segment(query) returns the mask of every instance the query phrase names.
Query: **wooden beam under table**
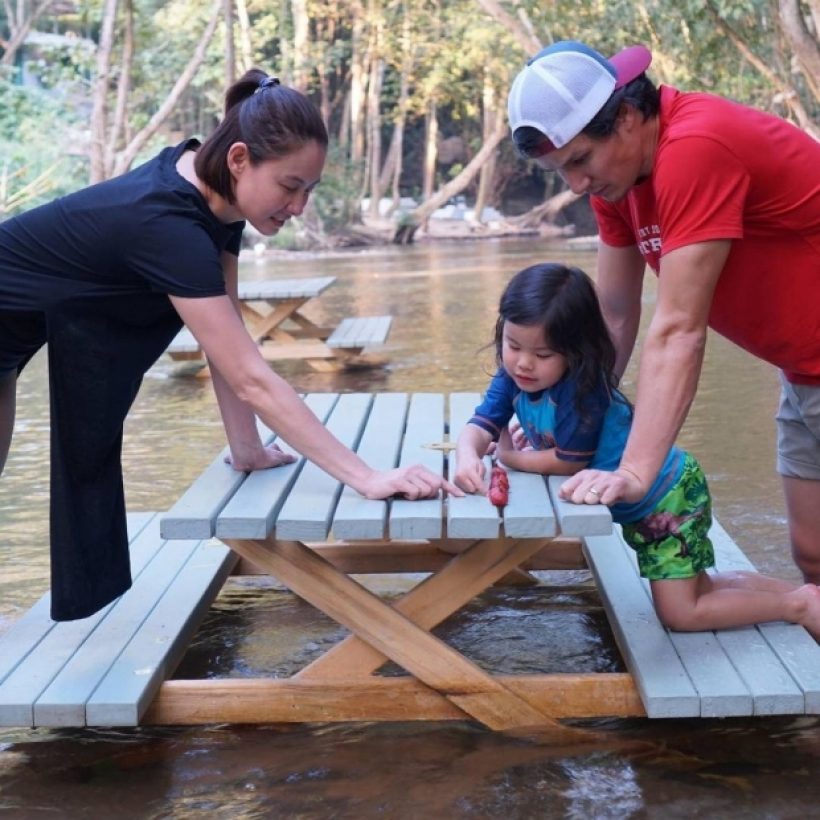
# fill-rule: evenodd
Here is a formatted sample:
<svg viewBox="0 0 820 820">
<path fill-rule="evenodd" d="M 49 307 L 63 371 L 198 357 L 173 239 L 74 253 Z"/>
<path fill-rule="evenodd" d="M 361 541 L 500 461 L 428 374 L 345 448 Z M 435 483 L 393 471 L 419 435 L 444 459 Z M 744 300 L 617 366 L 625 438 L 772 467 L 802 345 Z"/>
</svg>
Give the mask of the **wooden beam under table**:
<svg viewBox="0 0 820 820">
<path fill-rule="evenodd" d="M 524 727 L 544 727 L 558 733 L 569 731 L 449 646 L 414 623 L 301 543 L 293 541 L 278 541 L 272 538 L 264 541 L 226 539 L 226 543 L 237 553 L 267 569 L 298 595 L 355 633 L 367 643 L 433 689 L 441 693 L 467 716 L 478 720 L 493 729 L 510 729 Z"/>
<path fill-rule="evenodd" d="M 438 571 L 451 560 L 454 552 L 451 548 L 442 549 L 438 541 L 340 541 L 332 543 L 305 543 L 341 571 L 350 574 L 419 573 Z M 525 570 L 576 570 L 588 568 L 579 539 L 555 538 L 530 558 L 522 562 L 521 568 Z M 235 570 L 234 575 L 251 575 L 268 574 L 266 570 L 262 569 L 248 561 L 240 559 Z M 465 547 L 476 542 L 465 542 Z"/>
<path fill-rule="evenodd" d="M 413 677 L 372 677 L 350 681 L 307 681 L 271 679 L 171 680 L 164 683 L 141 721 L 142 725 L 195 725 L 224 722 L 242 724 L 282 722 L 412 721 L 465 720 L 464 711 Z M 632 678 L 628 673 L 588 673 L 514 676 L 499 676 L 499 682 L 538 708 L 539 712 L 553 719 L 609 717 L 645 717 L 646 713 Z"/>
<path fill-rule="evenodd" d="M 455 555 L 441 571 L 428 577 L 394 603 L 393 608 L 418 626 L 429 631 L 527 559 L 544 547 L 545 539 L 496 540 L 488 539 L 476 542 L 466 550 Z M 387 657 L 368 642 L 355 634 L 344 639 L 306 667 L 295 677 L 325 680 L 330 677 L 347 678 L 370 675 L 386 662 Z"/>
</svg>

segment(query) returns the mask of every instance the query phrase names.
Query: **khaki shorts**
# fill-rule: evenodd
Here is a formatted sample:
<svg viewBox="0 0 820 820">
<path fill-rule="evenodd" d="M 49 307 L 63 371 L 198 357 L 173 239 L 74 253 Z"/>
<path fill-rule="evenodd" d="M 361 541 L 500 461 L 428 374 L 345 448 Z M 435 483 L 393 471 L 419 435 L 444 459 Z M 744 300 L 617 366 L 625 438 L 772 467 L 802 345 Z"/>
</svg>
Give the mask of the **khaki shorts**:
<svg viewBox="0 0 820 820">
<path fill-rule="evenodd" d="M 784 476 L 815 480 L 820 480 L 820 387 L 792 384 L 781 374 L 782 391 L 780 405 L 776 416 L 778 437 L 777 446 L 777 471 Z"/>
</svg>

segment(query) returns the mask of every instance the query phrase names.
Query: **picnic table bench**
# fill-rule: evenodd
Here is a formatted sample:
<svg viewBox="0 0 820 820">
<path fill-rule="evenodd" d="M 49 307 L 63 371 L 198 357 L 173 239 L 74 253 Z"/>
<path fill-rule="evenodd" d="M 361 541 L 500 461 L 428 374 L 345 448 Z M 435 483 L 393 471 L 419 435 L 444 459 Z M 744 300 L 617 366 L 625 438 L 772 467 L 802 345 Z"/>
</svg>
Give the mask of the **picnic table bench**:
<svg viewBox="0 0 820 820">
<path fill-rule="evenodd" d="M 802 627 L 780 623 L 713 632 L 671 633 L 659 624 L 646 586 L 606 507 L 569 505 L 556 495 L 563 479 L 510 471 L 510 503 L 500 513 L 482 496 L 417 501 L 364 499 L 305 460 L 273 470 L 244 474 L 231 469 L 220 453 L 165 515 L 144 514 L 131 520 L 134 587 L 110 607 L 85 620 L 56 624 L 48 619 L 47 596 L 0 639 L 0 725 L 113 725 L 304 721 L 473 719 L 495 729 L 554 724 L 557 719 L 610 716 L 691 717 L 820 713 L 820 647 Z M 592 570 L 627 672 L 491 675 L 431 632 L 435 626 L 493 584 L 532 582 L 532 571 L 587 567 Z M 289 678 L 178 680 L 170 677 L 201 619 L 230 572 L 267 572 L 350 631 L 351 635 Z M 308 394 L 306 404 L 339 437 L 377 468 L 420 462 L 439 473 L 447 469 L 446 439 L 454 440 L 480 398 L 477 394 L 383 394 Z M 391 605 L 350 575 L 399 572 L 426 573 L 423 581 Z M 719 569 L 750 568 L 748 561 L 717 522 L 713 529 Z M 408 672 L 403 676 L 376 674 L 389 659 Z M 274 434 L 260 427 L 266 441 Z"/>
<path fill-rule="evenodd" d="M 337 281 L 335 276 L 298 279 L 280 279 L 240 282 L 238 286 L 240 309 L 249 333 L 257 343 L 264 358 L 271 362 L 292 359 L 304 360 L 316 370 L 332 370 L 358 360 L 366 348 L 385 343 L 392 323 L 392 316 L 350 317 L 343 319 L 336 328 L 319 326 L 306 316 L 302 309 L 307 302 L 318 297 Z M 172 341 L 166 351 L 173 360 L 205 363 L 205 357 L 198 342 L 187 328 L 183 328 Z"/>
</svg>

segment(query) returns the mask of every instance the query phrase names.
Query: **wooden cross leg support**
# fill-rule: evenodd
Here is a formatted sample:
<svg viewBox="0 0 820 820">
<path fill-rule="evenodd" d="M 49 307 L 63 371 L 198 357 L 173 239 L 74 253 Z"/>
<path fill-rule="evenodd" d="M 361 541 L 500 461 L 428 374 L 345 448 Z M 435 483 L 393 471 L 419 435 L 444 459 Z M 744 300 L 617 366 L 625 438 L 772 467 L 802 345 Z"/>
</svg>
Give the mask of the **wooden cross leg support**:
<svg viewBox="0 0 820 820">
<path fill-rule="evenodd" d="M 552 736 L 577 735 L 576 730 L 563 726 L 552 716 L 556 711 L 533 678 L 550 678 L 550 691 L 558 704 L 557 714 L 566 706 L 564 691 L 555 685 L 555 677 L 575 680 L 583 689 L 585 696 L 597 689 L 596 703 L 606 696 L 622 699 L 612 712 L 642 714 L 642 707 L 628 675 L 618 675 L 618 684 L 605 696 L 602 687 L 611 686 L 610 676 L 494 676 L 487 673 L 428 631 L 545 546 L 544 539 L 477 540 L 391 606 L 336 568 L 314 550 L 297 541 L 226 540 L 227 545 L 246 560 L 278 578 L 295 593 L 352 631 L 351 635 L 287 681 L 166 682 L 145 720 L 167 723 L 176 710 L 201 706 L 211 709 L 218 692 L 227 702 L 241 697 L 250 712 L 259 704 L 259 697 L 280 698 L 274 714 L 299 713 L 299 720 L 362 720 L 475 719 L 495 730 L 546 729 Z M 390 659 L 412 674 L 412 679 L 382 677 L 372 674 Z M 208 691 L 208 706 L 196 696 Z M 200 708 L 192 722 L 199 722 L 203 716 Z"/>
<path fill-rule="evenodd" d="M 295 676 L 300 682 L 310 680 L 319 685 L 367 677 L 389 659 L 400 665 L 435 693 L 463 712 L 465 718 L 476 719 L 493 729 L 536 727 L 563 730 L 560 725 L 537 707 L 523 694 L 487 673 L 427 631 L 544 546 L 539 540 L 481 541 L 454 557 L 440 572 L 428 578 L 391 607 L 299 541 L 228 541 L 228 545 L 237 553 L 268 570 L 298 595 L 355 633 Z M 373 687 L 388 679 L 374 677 L 368 681 Z"/>
</svg>

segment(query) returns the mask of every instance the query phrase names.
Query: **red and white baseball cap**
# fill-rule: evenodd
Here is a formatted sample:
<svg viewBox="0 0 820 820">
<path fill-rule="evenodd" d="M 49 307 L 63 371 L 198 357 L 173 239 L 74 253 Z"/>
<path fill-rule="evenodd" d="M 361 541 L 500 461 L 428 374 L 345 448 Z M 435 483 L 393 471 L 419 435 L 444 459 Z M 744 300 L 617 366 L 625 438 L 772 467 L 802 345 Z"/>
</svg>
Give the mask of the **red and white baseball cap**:
<svg viewBox="0 0 820 820">
<path fill-rule="evenodd" d="M 645 72 L 652 60 L 651 52 L 645 46 L 637 45 L 626 48 L 608 60 L 591 47 L 577 41 L 561 41 L 547 47 L 530 59 L 514 81 L 508 97 L 508 116 L 512 133 L 524 126 L 532 127 L 544 135 L 546 141 L 538 154 L 543 154 L 564 146 L 588 125 L 605 104 L 615 90 L 627 84 Z"/>
</svg>

